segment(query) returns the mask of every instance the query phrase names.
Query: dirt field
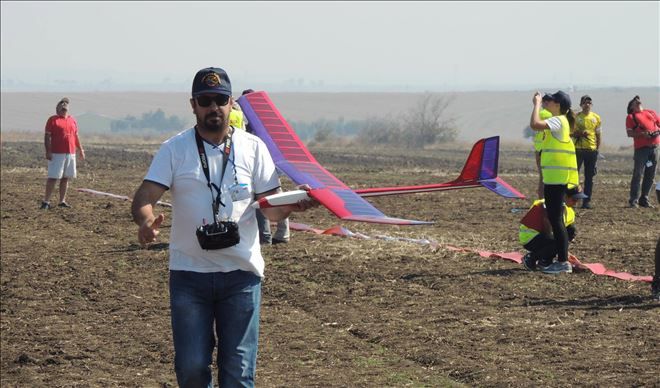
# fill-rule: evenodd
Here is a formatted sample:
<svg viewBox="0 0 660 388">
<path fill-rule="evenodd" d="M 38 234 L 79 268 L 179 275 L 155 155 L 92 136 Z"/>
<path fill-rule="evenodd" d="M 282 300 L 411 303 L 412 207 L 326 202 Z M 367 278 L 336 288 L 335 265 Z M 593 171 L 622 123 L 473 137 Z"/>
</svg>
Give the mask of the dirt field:
<svg viewBox="0 0 660 388">
<path fill-rule="evenodd" d="M 291 244 L 264 247 L 267 262 L 257 376 L 258 387 L 540 386 L 660 386 L 660 305 L 651 301 L 649 283 L 623 281 L 582 272 L 556 276 L 531 273 L 514 263 L 400 242 L 368 241 L 293 232 Z M 44 187 L 45 162 L 41 143 L 11 142 L 2 144 L 1 225 L 1 379 L 3 387 L 72 386 L 176 386 L 169 316 L 167 277 L 169 216 L 159 242 L 146 251 L 137 245 L 128 202 L 70 191 L 71 209 L 38 210 Z M 518 250 L 517 230 L 520 211 L 531 202 L 502 199 L 484 189 L 373 199 L 374 203 L 387 215 L 437 221 L 432 227 L 388 227 L 354 223 L 343 225 L 356 232 L 430 239 L 459 246 L 500 251 Z M 585 262 L 600 262 L 612 269 L 651 276 L 660 215 L 657 209 L 625 209 L 633 152 L 624 152 L 600 161 L 592 210 L 577 210 L 578 241 L 570 250 Z M 468 151 L 447 148 L 415 153 L 320 149 L 311 150 L 326 167 L 354 188 L 451 180 L 460 170 Z M 89 145 L 74 186 L 132 196 L 146 171 L 156 146 Z M 500 176 L 529 196 L 534 192 L 536 180 L 532 153 L 505 149 L 500 160 Z M 322 208 L 292 219 L 323 229 L 338 223 Z"/>
</svg>

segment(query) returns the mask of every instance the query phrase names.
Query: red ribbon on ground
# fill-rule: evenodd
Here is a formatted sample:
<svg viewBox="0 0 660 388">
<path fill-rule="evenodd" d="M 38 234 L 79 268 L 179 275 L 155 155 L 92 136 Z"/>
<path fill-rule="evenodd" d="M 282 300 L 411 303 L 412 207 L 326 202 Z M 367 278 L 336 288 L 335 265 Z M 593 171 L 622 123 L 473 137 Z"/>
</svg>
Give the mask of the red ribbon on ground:
<svg viewBox="0 0 660 388">
<path fill-rule="evenodd" d="M 355 233 L 342 226 L 337 225 L 325 230 L 317 229 L 304 224 L 296 223 L 291 222 L 289 227 L 293 230 L 311 232 L 317 234 L 321 234 L 364 239 L 378 239 L 388 241 L 400 241 L 414 243 L 422 245 L 428 245 L 434 248 L 444 248 L 451 251 L 476 253 L 483 258 L 502 259 L 512 261 L 521 264 L 523 255 L 518 252 L 495 252 L 466 248 L 456 247 L 449 245 L 443 246 L 433 240 L 423 239 L 416 239 L 379 235 L 371 237 L 360 233 Z M 652 282 L 652 276 L 640 276 L 608 269 L 602 263 L 583 263 L 575 256 L 571 254 L 568 258 L 574 269 L 591 271 L 595 275 L 607 276 L 619 279 L 633 281 Z"/>
</svg>

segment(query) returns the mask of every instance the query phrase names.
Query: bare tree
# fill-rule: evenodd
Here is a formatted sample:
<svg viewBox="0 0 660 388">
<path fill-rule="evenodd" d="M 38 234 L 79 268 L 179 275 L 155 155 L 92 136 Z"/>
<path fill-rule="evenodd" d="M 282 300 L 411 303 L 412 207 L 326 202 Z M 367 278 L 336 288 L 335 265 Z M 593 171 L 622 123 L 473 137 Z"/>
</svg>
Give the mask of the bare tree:
<svg viewBox="0 0 660 388">
<path fill-rule="evenodd" d="M 437 143 L 442 143 L 455 140 L 458 134 L 454 117 L 446 117 L 446 110 L 453 100 L 452 96 L 444 96 L 434 95 L 427 92 L 418 100 L 414 106 L 406 116 L 408 118 L 404 122 L 405 128 L 402 127 L 404 143 L 408 148 L 422 148 L 426 145 Z"/>
</svg>

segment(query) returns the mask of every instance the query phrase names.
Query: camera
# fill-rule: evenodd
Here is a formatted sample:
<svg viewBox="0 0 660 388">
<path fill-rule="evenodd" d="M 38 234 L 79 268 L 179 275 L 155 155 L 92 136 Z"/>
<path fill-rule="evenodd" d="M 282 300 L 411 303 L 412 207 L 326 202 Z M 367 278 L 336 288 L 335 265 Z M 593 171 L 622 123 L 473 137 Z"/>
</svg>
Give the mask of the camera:
<svg viewBox="0 0 660 388">
<path fill-rule="evenodd" d="M 231 221 L 217 221 L 213 223 L 200 226 L 196 229 L 196 235 L 202 249 L 209 250 L 214 250 L 226 248 L 236 245 L 240 242 L 238 223 Z"/>
</svg>

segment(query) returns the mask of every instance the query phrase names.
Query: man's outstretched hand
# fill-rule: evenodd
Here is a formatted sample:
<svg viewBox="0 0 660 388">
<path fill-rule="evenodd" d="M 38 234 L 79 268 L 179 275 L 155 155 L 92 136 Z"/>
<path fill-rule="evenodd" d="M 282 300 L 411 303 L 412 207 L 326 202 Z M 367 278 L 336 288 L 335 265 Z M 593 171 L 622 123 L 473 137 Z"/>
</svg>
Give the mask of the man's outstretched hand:
<svg viewBox="0 0 660 388">
<path fill-rule="evenodd" d="M 151 219 L 147 219 L 140 227 L 138 231 L 138 239 L 140 244 L 144 247 L 148 244 L 154 242 L 159 233 L 159 229 L 161 225 L 165 218 L 164 214 L 159 214 L 158 217 Z"/>
</svg>

